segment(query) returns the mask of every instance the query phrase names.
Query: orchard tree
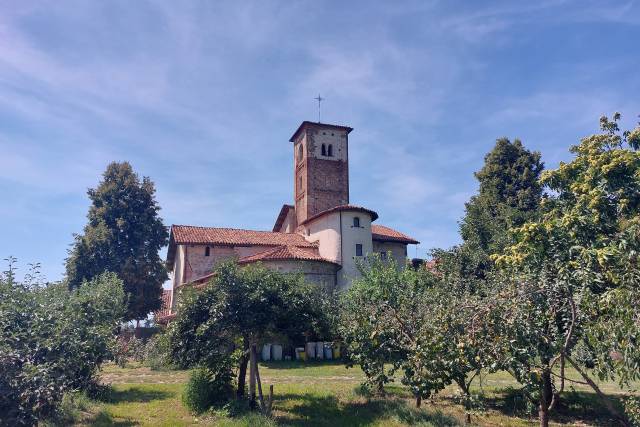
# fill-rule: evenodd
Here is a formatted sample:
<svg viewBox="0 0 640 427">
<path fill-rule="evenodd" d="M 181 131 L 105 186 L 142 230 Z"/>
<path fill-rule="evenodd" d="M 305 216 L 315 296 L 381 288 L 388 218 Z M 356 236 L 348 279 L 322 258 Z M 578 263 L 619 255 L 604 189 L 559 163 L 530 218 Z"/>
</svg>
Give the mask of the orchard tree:
<svg viewBox="0 0 640 427">
<path fill-rule="evenodd" d="M 533 396 L 538 402 L 541 426 L 548 425 L 549 412 L 553 408 L 565 383 L 571 380 L 564 375 L 564 367 L 567 363 L 577 370 L 585 383 L 592 387 L 615 418 L 623 425 L 630 425 L 626 416 L 622 415 L 598 387 L 591 375 L 603 379 L 617 379 L 622 386 L 640 378 L 640 345 L 635 337 L 640 323 L 640 301 L 638 295 L 640 280 L 640 155 L 640 128 L 620 133 L 618 125 L 620 116 L 617 112 L 611 120 L 603 116 L 600 121 L 602 133 L 586 137 L 570 151 L 576 155 L 572 161 L 542 175 L 541 183 L 552 192 L 542 205 L 541 217 L 515 229 L 515 243 L 495 259 L 506 271 L 495 299 L 477 313 L 486 315 L 488 330 L 492 329 L 496 353 L 519 381 L 537 391 Z M 572 353 L 578 344 L 588 351 L 596 368 L 591 372 Z M 553 371 L 557 365 L 560 370 L 559 375 Z M 556 374 L 558 385 L 552 379 Z"/>
<path fill-rule="evenodd" d="M 264 342 L 272 336 L 277 335 L 281 338 L 300 341 L 307 335 L 324 334 L 323 314 L 318 303 L 319 291 L 315 286 L 305 283 L 301 275 L 280 273 L 259 265 L 250 265 L 242 268 L 231 261 L 220 265 L 215 269 L 213 277 L 203 290 L 189 290 L 182 295 L 177 317 L 169 326 L 169 338 L 174 362 L 183 367 L 203 366 L 207 368 L 217 377 L 228 377 L 235 363 L 238 367 L 237 394 L 239 398 L 244 396 L 247 365 L 250 361 L 253 368 L 250 377 L 252 384 L 256 379 L 256 346 Z M 255 400 L 253 385 L 250 399 Z"/>
<path fill-rule="evenodd" d="M 402 372 L 402 383 L 408 386 L 414 395 L 418 407 L 423 398 L 427 398 L 455 382 L 463 392 L 466 409 L 471 409 L 470 384 L 483 367 L 482 363 L 488 360 L 467 336 L 468 323 L 474 304 L 475 296 L 468 292 L 467 284 L 460 281 L 443 266 L 441 270 L 400 268 L 392 261 L 383 261 L 377 257 L 371 257 L 366 265 L 361 266 L 362 277 L 356 280 L 344 296 L 341 334 L 345 341 L 351 362 L 361 366 L 367 378 L 366 385 L 372 385 L 381 390 L 385 383 L 392 381 L 397 372 Z"/>
<path fill-rule="evenodd" d="M 166 269 L 159 255 L 159 250 L 168 242 L 168 232 L 159 215 L 160 208 L 155 199 L 155 186 L 147 176 L 141 181 L 128 162 L 119 163 L 114 162 L 109 164 L 97 188 L 88 190 L 91 206 L 87 215 L 88 221 L 83 234 L 77 235 L 66 262 L 67 281 L 70 288 L 78 287 L 84 281 L 88 281 L 106 271 L 115 273 L 123 282 L 128 301 L 127 319 L 139 320 L 146 318 L 148 313 L 159 308 L 163 282 L 167 279 Z"/>
<path fill-rule="evenodd" d="M 490 255 L 501 252 L 510 243 L 507 229 L 519 226 L 532 218 L 538 208 L 542 192 L 539 178 L 544 166 L 540 159 L 540 153 L 527 150 L 518 138 L 512 142 L 506 138 L 497 139 L 495 147 L 485 157 L 484 166 L 475 175 L 479 182 L 479 192 L 465 204 L 465 215 L 461 222 L 460 227 L 464 250 L 459 254 L 466 256 L 466 262 L 462 265 L 465 273 L 483 277 L 491 264 Z"/>
</svg>

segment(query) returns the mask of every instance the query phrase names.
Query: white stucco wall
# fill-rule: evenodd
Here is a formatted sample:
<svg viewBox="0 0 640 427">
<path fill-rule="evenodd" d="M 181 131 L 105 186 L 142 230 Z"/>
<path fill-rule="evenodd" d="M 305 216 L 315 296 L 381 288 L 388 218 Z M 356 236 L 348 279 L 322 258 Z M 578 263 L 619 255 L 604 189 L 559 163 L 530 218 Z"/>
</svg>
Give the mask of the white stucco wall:
<svg viewBox="0 0 640 427">
<path fill-rule="evenodd" d="M 295 232 L 296 226 L 297 228 L 295 209 L 289 209 L 281 227 L 278 231 L 280 232 L 291 233 Z"/>
<path fill-rule="evenodd" d="M 343 255 L 342 260 L 342 268 L 338 273 L 337 281 L 339 288 L 344 289 L 349 287 L 353 279 L 360 276 L 357 266 L 357 261 L 362 259 L 368 255 L 373 253 L 373 249 L 371 229 L 371 217 L 368 213 L 356 211 L 341 211 L 342 219 L 342 232 L 341 230 Z M 362 257 L 356 257 L 356 244 L 361 244 L 363 251 Z M 353 221 L 354 217 L 360 217 L 360 227 L 353 227 Z"/>
<path fill-rule="evenodd" d="M 334 212 L 315 219 L 304 225 L 302 232 L 306 239 L 311 242 L 319 242 L 319 255 L 326 259 L 341 264 L 341 258 L 340 222 L 340 212 Z"/>
</svg>

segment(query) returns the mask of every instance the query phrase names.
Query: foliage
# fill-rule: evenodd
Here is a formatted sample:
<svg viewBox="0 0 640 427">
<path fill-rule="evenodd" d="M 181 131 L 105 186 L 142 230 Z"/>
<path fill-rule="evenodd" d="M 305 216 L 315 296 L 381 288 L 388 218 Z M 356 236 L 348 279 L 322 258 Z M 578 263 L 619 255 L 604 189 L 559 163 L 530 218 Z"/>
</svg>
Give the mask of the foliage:
<svg viewBox="0 0 640 427">
<path fill-rule="evenodd" d="M 121 282 L 114 274 L 106 273 L 70 292 L 65 285 L 58 284 L 43 286 L 38 283 L 18 283 L 15 279 L 12 259 L 9 268 L 0 279 L 0 424 L 33 424 L 39 419 L 53 416 L 65 392 L 88 389 L 93 385 L 97 369 L 108 358 L 115 330 L 124 313 L 124 295 Z"/>
<path fill-rule="evenodd" d="M 633 396 L 627 398 L 624 403 L 626 417 L 627 416 L 633 426 L 640 426 L 640 400 L 637 396 Z"/>
<path fill-rule="evenodd" d="M 114 362 L 124 368 L 129 360 L 133 360 L 137 362 L 141 362 L 145 359 L 146 347 L 142 339 L 137 338 L 134 336 L 128 336 L 120 335 L 117 339 L 112 351 Z"/>
<path fill-rule="evenodd" d="M 143 362 L 145 366 L 147 366 L 153 370 L 170 369 L 173 365 L 171 357 L 171 345 L 168 334 L 163 331 L 163 332 L 158 333 L 151 337 L 146 344 L 144 351 L 144 357 Z"/>
<path fill-rule="evenodd" d="M 342 332 L 351 362 L 360 365 L 367 378 L 367 384 L 381 390 L 385 383 L 392 381 L 395 372 L 402 371 L 402 382 L 409 387 L 419 403 L 421 399 L 431 396 L 453 382 L 459 385 L 470 405 L 470 382 L 482 367 L 483 358 L 476 347 L 470 344 L 466 335 L 468 312 L 474 297 L 457 283 L 450 282 L 451 276 L 424 268 L 417 270 L 409 268 L 400 269 L 395 263 L 373 257 L 361 268 L 362 277 L 356 280 L 344 296 L 342 315 Z"/>
<path fill-rule="evenodd" d="M 621 133 L 618 127 L 619 114 L 615 114 L 612 122 L 606 117 L 601 118 L 602 133 L 587 137 L 570 150 L 576 155 L 572 161 L 542 175 L 541 183 L 552 192 L 542 205 L 540 217 L 515 229 L 515 243 L 496 259 L 505 270 L 494 303 L 486 306 L 482 313 L 487 314 L 489 333 L 495 340 L 495 349 L 520 382 L 537 387 L 541 421 L 553 407 L 566 379 L 562 370 L 565 362 L 574 367 L 603 400 L 614 416 L 623 424 L 628 425 L 627 420 L 602 393 L 587 370 L 574 359 L 573 349 L 579 342 L 581 351 L 589 350 L 595 373 L 600 379 L 617 378 L 622 385 L 639 378 L 640 346 L 636 339 L 640 316 L 640 303 L 638 299 L 640 234 L 640 129 Z M 561 365 L 557 390 L 551 377 L 555 364 Z"/>
<path fill-rule="evenodd" d="M 182 400 L 186 407 L 195 413 L 202 413 L 217 404 L 221 404 L 228 401 L 231 397 L 233 393 L 232 380 L 232 373 L 230 369 L 224 370 L 217 370 L 213 372 L 205 368 L 199 368 L 192 371 L 183 391 Z"/>
<path fill-rule="evenodd" d="M 460 224 L 461 235 L 464 242 L 461 254 L 466 257 L 466 262 L 462 265 L 465 269 L 465 273 L 483 277 L 490 266 L 490 255 L 501 252 L 510 242 L 508 230 L 513 227 L 519 226 L 533 217 L 538 208 L 542 192 L 538 179 L 543 169 L 543 164 L 540 159 L 540 153 L 527 150 L 518 138 L 512 142 L 505 138 L 496 140 L 496 145 L 485 157 L 485 164 L 475 175 L 479 182 L 479 193 L 471 198 L 465 207 L 466 213 Z"/>
<path fill-rule="evenodd" d="M 167 244 L 168 233 L 158 214 L 160 209 L 155 199 L 155 186 L 147 176 L 141 181 L 128 162 L 118 163 L 114 162 L 109 164 L 98 187 L 87 192 L 92 203 L 87 216 L 88 222 L 82 235 L 76 235 L 75 240 L 66 262 L 67 279 L 69 287 L 74 288 L 106 271 L 116 273 L 123 283 L 128 299 L 127 319 L 144 319 L 148 313 L 159 308 L 162 284 L 167 278 L 166 270 L 159 256 L 159 250 Z"/>
<path fill-rule="evenodd" d="M 177 318 L 171 324 L 168 331 L 173 361 L 182 367 L 205 366 L 212 372 L 229 369 L 235 364 L 239 364 L 238 381 L 238 395 L 244 394 L 244 376 L 248 359 L 247 354 L 250 345 L 262 342 L 269 334 L 278 333 L 293 339 L 303 340 L 304 335 L 314 335 L 323 315 L 315 299 L 317 295 L 312 286 L 305 283 L 301 275 L 282 274 L 259 265 L 252 265 L 241 268 L 231 261 L 218 266 L 210 283 L 201 291 L 188 291 L 182 294 Z"/>
</svg>

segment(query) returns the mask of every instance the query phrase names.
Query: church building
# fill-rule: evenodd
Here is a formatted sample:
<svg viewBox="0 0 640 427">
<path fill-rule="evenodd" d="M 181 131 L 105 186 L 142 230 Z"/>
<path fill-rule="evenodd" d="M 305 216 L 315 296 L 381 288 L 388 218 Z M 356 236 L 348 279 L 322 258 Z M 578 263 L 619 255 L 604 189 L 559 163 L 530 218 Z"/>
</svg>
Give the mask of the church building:
<svg viewBox="0 0 640 427">
<path fill-rule="evenodd" d="M 349 183 L 349 141 L 350 127 L 304 121 L 290 139 L 293 150 L 293 204 L 284 204 L 277 216 L 272 231 L 260 231 L 230 228 L 172 225 L 167 260 L 172 279 L 172 289 L 165 291 L 163 310 L 159 313 L 160 317 L 172 317 L 174 306 L 174 294 L 182 286 L 200 286 L 208 281 L 217 262 L 233 257 L 241 265 L 260 262 L 265 266 L 283 272 L 302 272 L 307 281 L 327 287 L 347 288 L 358 275 L 357 261 L 375 252 L 384 258 L 391 256 L 402 266 L 407 260 L 407 245 L 420 243 L 414 239 L 394 229 L 375 223 L 379 216 L 374 210 L 350 204 Z"/>
</svg>

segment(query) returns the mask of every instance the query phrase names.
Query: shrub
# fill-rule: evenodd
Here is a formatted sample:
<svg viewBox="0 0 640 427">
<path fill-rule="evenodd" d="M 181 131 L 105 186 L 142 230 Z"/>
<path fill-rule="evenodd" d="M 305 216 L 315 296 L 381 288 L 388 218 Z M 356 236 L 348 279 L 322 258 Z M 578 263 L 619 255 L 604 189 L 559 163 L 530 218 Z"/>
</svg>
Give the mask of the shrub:
<svg viewBox="0 0 640 427">
<path fill-rule="evenodd" d="M 120 335 L 116 341 L 113 350 L 112 350 L 114 362 L 120 367 L 124 368 L 129 360 L 133 360 L 137 362 L 141 362 L 145 359 L 146 347 L 142 339 L 139 339 L 134 336 L 128 336 Z"/>
<path fill-rule="evenodd" d="M 173 367 L 170 356 L 170 341 L 168 336 L 165 332 L 160 332 L 152 337 L 147 343 L 144 350 L 144 357 L 143 364 L 153 370 L 169 369 Z"/>
<path fill-rule="evenodd" d="M 182 400 L 186 407 L 195 413 L 201 413 L 214 406 L 220 406 L 229 401 L 233 394 L 233 389 L 231 372 L 223 370 L 216 372 L 203 368 L 199 368 L 192 371 L 183 393 Z"/>
<path fill-rule="evenodd" d="M 0 425 L 32 425 L 41 420 L 55 416 L 65 393 L 76 390 L 85 390 L 95 383 L 95 375 L 101 363 L 108 358 L 113 339 L 113 333 L 124 313 L 124 293 L 121 282 L 114 274 L 104 274 L 75 290 L 71 291 L 63 284 L 43 286 L 36 284 L 23 284 L 16 282 L 10 265 L 10 270 L 0 277 Z"/>
</svg>

